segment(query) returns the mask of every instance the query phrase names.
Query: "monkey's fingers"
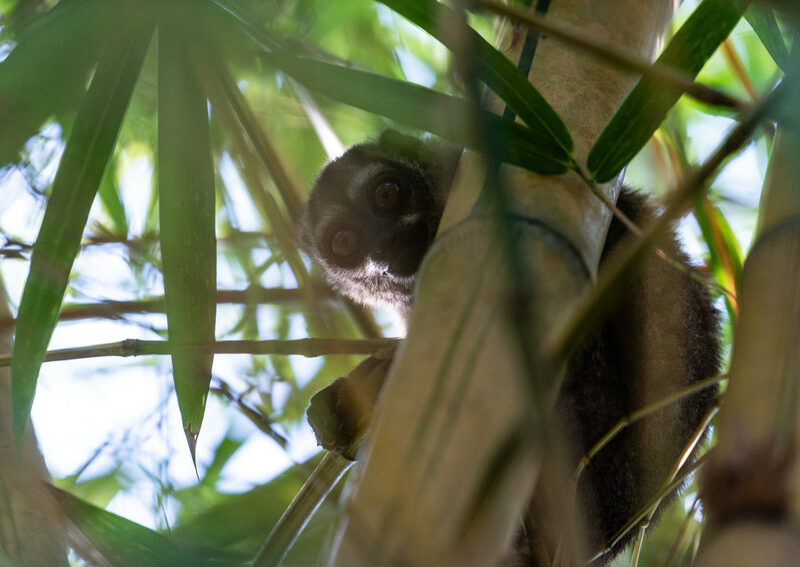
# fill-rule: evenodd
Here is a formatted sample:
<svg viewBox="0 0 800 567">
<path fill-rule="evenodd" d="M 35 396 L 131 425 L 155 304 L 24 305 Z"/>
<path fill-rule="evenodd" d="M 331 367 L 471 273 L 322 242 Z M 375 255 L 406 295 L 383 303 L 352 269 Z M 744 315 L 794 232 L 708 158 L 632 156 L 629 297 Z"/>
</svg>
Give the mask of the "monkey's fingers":
<svg viewBox="0 0 800 567">
<path fill-rule="evenodd" d="M 393 359 L 395 347 L 388 347 L 377 352 L 363 361 L 346 376 L 338 379 L 312 396 L 307 413 L 307 419 L 316 437 L 318 444 L 328 451 L 336 453 L 352 460 L 356 459 L 357 448 L 354 444 L 366 430 L 370 422 L 374 407 Z"/>
</svg>

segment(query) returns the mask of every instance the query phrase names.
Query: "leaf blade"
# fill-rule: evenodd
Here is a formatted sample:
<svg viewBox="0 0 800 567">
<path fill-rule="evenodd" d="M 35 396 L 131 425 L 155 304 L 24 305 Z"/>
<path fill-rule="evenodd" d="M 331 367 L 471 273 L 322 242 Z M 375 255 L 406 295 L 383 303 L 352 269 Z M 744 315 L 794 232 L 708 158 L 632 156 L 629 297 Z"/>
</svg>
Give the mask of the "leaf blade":
<svg viewBox="0 0 800 567">
<path fill-rule="evenodd" d="M 587 159 L 587 165 L 590 172 L 598 182 L 605 182 L 615 176 L 634 156 L 653 134 L 682 94 L 681 90 L 666 87 L 662 84 L 647 78 L 642 77 L 596 141 Z M 705 0 L 694 12 L 678 31 L 658 59 L 657 63 L 681 70 L 692 77 L 696 76 L 720 44 L 730 33 L 741 18 L 748 4 L 747 0 Z"/>
<path fill-rule="evenodd" d="M 482 80 L 539 136 L 552 138 L 552 142 L 560 146 L 569 154 L 573 148 L 573 143 L 568 131 L 560 117 L 539 92 L 505 55 L 496 49 L 471 28 L 465 30 L 475 58 L 477 76 Z M 457 20 L 457 13 L 448 7 L 432 0 L 425 1 L 411 0 L 379 0 L 385 5 L 423 29 L 451 50 L 455 49 L 455 34 L 444 30 L 448 23 Z"/>
<path fill-rule="evenodd" d="M 158 172 L 160 236 L 169 340 L 174 345 L 213 342 L 216 310 L 216 256 L 214 171 L 211 154 L 206 93 L 193 74 L 193 64 L 189 50 L 191 39 L 189 26 L 180 21 L 180 15 L 169 13 L 165 9 L 159 22 L 158 87 Z M 196 443 L 203 417 L 211 376 L 213 354 L 194 354 L 177 349 L 172 355 L 174 385 L 188 444 L 194 461 Z"/>
<path fill-rule="evenodd" d="M 110 158 L 154 28 L 152 22 L 145 22 L 110 44 L 98 65 L 91 85 L 85 97 L 60 163 L 41 227 L 32 253 L 30 270 L 21 299 L 11 365 L 11 382 L 14 432 L 18 442 L 22 437 L 33 401 L 39 370 L 55 326 L 72 265 L 79 249 L 81 236 L 89 215 L 89 211 Z"/>
<path fill-rule="evenodd" d="M 245 555 L 211 548 L 190 547 L 175 542 L 170 538 L 134 522 L 101 509 L 79 499 L 68 492 L 49 486 L 49 490 L 54 500 L 82 537 L 76 538 L 75 549 L 86 557 L 89 553 L 96 562 L 98 555 L 104 559 L 104 563 L 118 567 L 157 567 L 168 565 L 179 567 L 232 566 L 245 564 Z"/>
<path fill-rule="evenodd" d="M 435 134 L 465 146 L 480 149 L 483 143 L 476 132 L 472 131 L 465 125 L 464 116 L 480 115 L 496 133 L 498 138 L 508 140 L 504 147 L 497 148 L 499 157 L 504 161 L 543 174 L 562 174 L 573 164 L 569 154 L 553 138 L 540 136 L 530 128 L 507 120 L 481 109 L 472 102 L 417 85 L 359 70 L 304 57 L 298 57 L 282 53 L 263 53 L 262 57 L 309 88 L 340 101 Z"/>
</svg>

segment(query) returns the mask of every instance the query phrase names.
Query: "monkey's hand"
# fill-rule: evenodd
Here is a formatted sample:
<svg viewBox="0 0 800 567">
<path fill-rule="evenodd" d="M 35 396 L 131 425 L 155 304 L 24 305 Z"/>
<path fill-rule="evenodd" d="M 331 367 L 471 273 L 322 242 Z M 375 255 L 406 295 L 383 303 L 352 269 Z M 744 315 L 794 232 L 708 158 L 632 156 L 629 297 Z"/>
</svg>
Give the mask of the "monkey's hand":
<svg viewBox="0 0 800 567">
<path fill-rule="evenodd" d="M 363 361 L 346 376 L 338 379 L 312 396 L 307 413 L 307 418 L 319 445 L 325 449 L 353 460 L 357 458 L 358 443 L 370 423 L 374 407 L 392 362 L 396 347 L 392 346 L 381 349 Z"/>
</svg>

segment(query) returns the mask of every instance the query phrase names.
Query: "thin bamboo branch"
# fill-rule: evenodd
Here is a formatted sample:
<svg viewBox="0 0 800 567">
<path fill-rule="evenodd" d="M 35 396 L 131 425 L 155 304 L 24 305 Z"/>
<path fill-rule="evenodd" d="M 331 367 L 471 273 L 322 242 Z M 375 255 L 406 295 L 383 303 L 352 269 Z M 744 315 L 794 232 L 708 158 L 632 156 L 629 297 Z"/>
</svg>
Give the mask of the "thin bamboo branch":
<svg viewBox="0 0 800 567">
<path fill-rule="evenodd" d="M 167 355 L 177 351 L 222 354 L 295 355 L 310 357 L 330 355 L 344 355 L 371 354 L 382 348 L 397 344 L 400 339 L 365 339 L 361 340 L 316 338 L 312 339 L 282 340 L 235 340 L 196 344 L 174 345 L 166 341 L 131 339 L 116 342 L 48 351 L 45 358 L 46 362 L 113 356 L 126 357 L 148 355 Z M 0 367 L 10 366 L 11 353 L 0 355 Z"/>
<path fill-rule="evenodd" d="M 698 508 L 700 503 L 700 499 L 698 494 L 694 499 L 678 531 L 665 561 L 662 567 L 671 567 L 674 561 L 678 556 L 679 547 Z"/>
<path fill-rule="evenodd" d="M 714 449 L 711 449 L 685 469 L 682 474 L 670 483 L 666 485 L 627 522 L 606 544 L 604 548 L 596 553 L 592 558 L 587 561 L 587 564 L 592 562 L 606 554 L 627 532 L 647 517 L 651 509 L 656 506 L 669 494 L 680 487 L 686 479 L 704 464 L 705 464 Z"/>
<path fill-rule="evenodd" d="M 95 234 L 87 236 L 81 244 L 81 249 L 87 249 L 99 246 L 114 245 L 120 245 L 132 249 L 136 249 L 146 246 L 156 246 L 159 237 L 157 233 L 147 232 L 138 235 L 134 238 L 119 235 Z M 217 245 L 241 246 L 244 241 L 269 241 L 275 238 L 274 234 L 266 232 L 230 230 L 225 236 L 217 236 Z M 26 255 L 32 250 L 33 244 L 0 233 L 0 235 L 5 241 L 0 248 L 0 256 L 11 258 L 27 259 Z"/>
<path fill-rule="evenodd" d="M 77 304 L 69 304 L 64 306 L 59 316 L 59 321 L 71 321 L 94 318 L 107 318 L 112 319 L 121 317 L 127 314 L 164 313 L 164 300 L 163 296 L 153 298 L 127 301 L 116 301 L 110 300 L 97 303 Z M 300 288 L 274 288 L 252 287 L 245 290 L 218 290 L 216 296 L 216 304 L 239 304 L 243 305 L 262 304 L 285 305 L 300 305 L 307 299 L 307 291 Z M 14 327 L 15 319 L 10 316 L 0 317 L 0 329 Z M 321 287 L 314 292 L 320 296 L 331 299 L 334 297 L 328 288 Z"/>
<path fill-rule="evenodd" d="M 679 89 L 699 101 L 712 105 L 725 107 L 741 111 L 748 107 L 746 103 L 721 91 L 696 82 L 687 75 L 670 67 L 659 64 L 652 64 L 645 60 L 619 50 L 614 46 L 587 36 L 585 32 L 577 30 L 568 25 L 491 0 L 478 0 L 477 6 L 491 12 L 504 16 L 513 21 L 601 57 L 623 69 L 636 73 L 670 87 Z"/>
<path fill-rule="evenodd" d="M 664 485 L 667 485 L 673 481 L 693 453 L 697 445 L 702 439 L 713 418 L 720 408 L 720 403 L 716 402 L 707 412 L 694 434 L 685 447 L 679 458 L 674 464 L 668 475 Z M 641 550 L 645 534 L 647 529 L 651 523 L 658 507 L 660 500 L 650 510 L 648 515 L 639 522 L 639 528 L 636 540 L 634 560 L 638 563 L 638 554 Z"/>
<path fill-rule="evenodd" d="M 295 91 L 300 102 L 313 128 L 329 159 L 333 159 L 341 155 L 345 150 L 344 146 L 325 117 L 311 94 L 304 86 L 291 77 L 287 77 L 290 84 Z"/>
<path fill-rule="evenodd" d="M 758 94 L 749 76 L 748 75 L 740 58 L 736 52 L 729 38 L 724 40 L 721 46 L 723 56 L 735 76 L 746 92 L 749 98 L 754 101 L 758 100 Z"/>
<path fill-rule="evenodd" d="M 237 405 L 241 412 L 246 417 L 260 430 L 276 442 L 282 449 L 286 450 L 288 446 L 288 442 L 286 438 L 273 429 L 273 422 L 266 416 L 252 407 L 243 399 L 242 395 L 234 393 L 224 381 L 219 387 L 211 387 L 209 391 L 218 395 Z"/>
<path fill-rule="evenodd" d="M 721 52 L 729 67 L 746 92 L 751 101 L 757 101 L 759 96 L 752 82 L 745 69 L 743 64 L 732 43 L 729 37 L 721 44 Z M 767 134 L 771 139 L 775 134 L 775 128 L 771 122 L 765 120 L 764 127 Z"/>
<path fill-rule="evenodd" d="M 227 101 L 252 144 L 256 154 L 265 168 L 270 174 L 282 198 L 291 217 L 296 218 L 302 207 L 301 193 L 298 186 L 278 155 L 276 148 L 263 129 L 258 127 L 258 120 L 242 94 L 235 86 L 233 79 L 221 63 L 216 65 L 219 76 L 218 86 L 222 88 L 222 93 Z"/>
<path fill-rule="evenodd" d="M 646 532 L 646 526 L 640 524 L 639 529 L 637 536 L 634 541 L 634 545 L 632 550 L 631 557 L 630 567 L 638 567 L 639 559 L 643 545 L 644 541 L 644 537 Z"/>
<path fill-rule="evenodd" d="M 142 233 L 135 238 L 129 238 L 125 236 L 102 235 L 96 234 L 87 236 L 81 246 L 85 248 L 96 246 L 120 244 L 130 248 L 134 248 L 145 244 L 150 245 L 154 245 L 158 243 L 159 234 L 155 233 Z M 263 241 L 273 239 L 275 235 L 269 232 L 257 231 L 242 231 L 233 229 L 229 229 L 226 235 L 217 237 L 218 244 L 233 244 L 240 245 L 242 241 L 249 240 L 259 240 Z M 27 248 L 33 247 L 26 244 Z"/>
<path fill-rule="evenodd" d="M 256 118 L 224 64 L 216 55 L 211 55 L 212 71 L 203 70 L 205 82 L 209 85 L 209 95 L 213 105 L 226 127 L 236 160 L 244 177 L 252 199 L 266 217 L 278 241 L 278 246 L 287 260 L 297 281 L 303 286 L 309 281 L 309 275 L 298 254 L 291 226 L 271 192 L 267 191 L 261 173 L 261 166 L 270 174 L 290 216 L 294 219 L 301 207 L 298 187 L 292 180 L 268 137 L 258 125 Z M 243 129 L 245 136 L 240 135 Z M 237 129 L 237 123 L 242 127 Z"/>
</svg>

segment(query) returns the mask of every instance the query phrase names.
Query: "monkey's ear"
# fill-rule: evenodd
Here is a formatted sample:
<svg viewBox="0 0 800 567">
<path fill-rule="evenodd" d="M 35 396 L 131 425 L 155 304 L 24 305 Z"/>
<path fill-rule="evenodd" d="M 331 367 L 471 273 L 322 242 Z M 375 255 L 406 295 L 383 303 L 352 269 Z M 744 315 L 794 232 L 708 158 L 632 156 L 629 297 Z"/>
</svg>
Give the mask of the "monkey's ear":
<svg viewBox="0 0 800 567">
<path fill-rule="evenodd" d="M 405 156 L 414 156 L 419 158 L 423 152 L 425 146 L 422 141 L 414 137 L 406 135 L 391 129 L 387 129 L 381 135 L 378 144 L 381 148 L 387 151 Z"/>
</svg>

